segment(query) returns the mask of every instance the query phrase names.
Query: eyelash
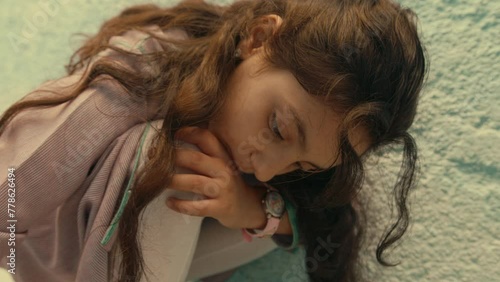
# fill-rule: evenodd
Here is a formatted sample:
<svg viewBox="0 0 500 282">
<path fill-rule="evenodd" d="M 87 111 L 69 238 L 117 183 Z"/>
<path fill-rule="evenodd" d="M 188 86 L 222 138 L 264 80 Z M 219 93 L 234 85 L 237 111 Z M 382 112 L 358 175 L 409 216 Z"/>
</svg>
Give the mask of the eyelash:
<svg viewBox="0 0 500 282">
<path fill-rule="evenodd" d="M 271 127 L 272 132 L 274 133 L 276 137 L 280 138 L 281 140 L 285 140 L 284 139 L 279 130 L 279 127 L 277 123 L 276 112 L 274 112 L 273 115 Z"/>
<path fill-rule="evenodd" d="M 278 125 L 276 116 L 276 112 L 273 112 L 271 128 L 272 132 L 274 133 L 276 137 L 280 138 L 281 140 L 285 140 L 284 139 L 279 130 L 279 126 Z M 299 162 L 296 162 L 295 164 L 299 170 L 304 170 Z"/>
</svg>

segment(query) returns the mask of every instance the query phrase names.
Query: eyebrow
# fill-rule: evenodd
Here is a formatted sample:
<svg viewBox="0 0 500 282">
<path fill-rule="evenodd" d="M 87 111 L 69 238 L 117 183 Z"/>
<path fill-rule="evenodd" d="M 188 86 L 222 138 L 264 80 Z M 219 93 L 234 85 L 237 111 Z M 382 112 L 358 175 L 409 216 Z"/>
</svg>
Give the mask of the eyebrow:
<svg viewBox="0 0 500 282">
<path fill-rule="evenodd" d="M 306 137 L 304 124 L 297 113 L 296 109 L 294 108 L 290 105 L 288 105 L 288 107 L 292 116 L 293 120 L 298 132 L 299 138 L 299 142 L 300 148 L 302 152 L 305 152 L 307 147 L 307 141 Z M 326 170 L 325 168 L 321 168 L 321 167 L 310 162 L 306 162 L 308 163 L 312 166 L 313 166 L 315 170 Z M 299 164 L 300 166 L 303 171 L 302 165 Z"/>
</svg>

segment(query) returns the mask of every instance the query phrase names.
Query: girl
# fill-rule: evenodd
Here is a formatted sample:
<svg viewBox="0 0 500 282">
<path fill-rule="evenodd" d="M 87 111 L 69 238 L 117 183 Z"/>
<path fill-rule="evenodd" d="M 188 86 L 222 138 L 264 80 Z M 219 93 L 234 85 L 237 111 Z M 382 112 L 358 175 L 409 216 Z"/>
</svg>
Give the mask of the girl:
<svg viewBox="0 0 500 282">
<path fill-rule="evenodd" d="M 6 263 L 11 263 L 12 252 L 18 257 L 16 278 L 20 281 L 139 281 L 151 264 L 144 256 L 139 218 L 148 206 L 159 199 L 166 186 L 178 190 L 179 194 L 168 194 L 169 217 L 174 211 L 190 220 L 204 217 L 216 219 L 225 229 L 241 230 L 245 238 L 269 236 L 282 247 L 304 246 L 306 252 L 309 279 L 313 281 L 356 281 L 361 278 L 355 267 L 362 230 L 357 193 L 363 181 L 363 157 L 387 144 L 400 143 L 405 147 L 402 169 L 394 191 L 400 216 L 379 243 L 376 254 L 378 262 L 388 267 L 381 253 L 405 234 L 409 217 L 406 205 L 407 194 L 414 186 L 417 151 L 415 143 L 408 131 L 415 117 L 418 99 L 425 75 L 425 57 L 417 32 L 414 13 L 389 0 L 255 0 L 238 2 L 226 7 L 195 1 L 183 2 L 173 8 L 163 9 L 151 5 L 131 7 L 104 24 L 98 34 L 88 39 L 69 61 L 67 77 L 48 83 L 9 108 L 0 119 L 1 172 L 10 171 L 6 178 L 0 178 L 2 203 L 15 202 L 15 212 L 5 209 L 0 216 L 3 222 L 15 217 L 15 229 L 2 229 L 0 253 Z M 162 239 L 161 245 L 182 244 L 184 237 Z M 11 234 L 15 234 L 16 248 L 7 247 Z M 165 221 L 171 233 L 177 231 L 170 221 Z M 188 150 L 183 142 L 196 145 L 194 150 Z M 187 276 L 177 275 L 179 281 Z"/>
</svg>

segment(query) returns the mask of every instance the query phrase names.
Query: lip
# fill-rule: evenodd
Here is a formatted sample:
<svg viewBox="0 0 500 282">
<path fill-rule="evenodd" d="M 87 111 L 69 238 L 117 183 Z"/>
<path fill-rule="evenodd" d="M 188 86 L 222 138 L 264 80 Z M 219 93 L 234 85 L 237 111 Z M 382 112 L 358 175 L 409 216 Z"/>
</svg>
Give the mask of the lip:
<svg viewBox="0 0 500 282">
<path fill-rule="evenodd" d="M 251 174 L 254 172 L 249 169 L 249 170 L 239 165 L 237 161 L 235 160 L 231 150 L 227 143 L 221 140 L 221 142 L 229 156 L 232 162 L 232 164 L 234 164 L 239 171 L 244 173 Z"/>
</svg>

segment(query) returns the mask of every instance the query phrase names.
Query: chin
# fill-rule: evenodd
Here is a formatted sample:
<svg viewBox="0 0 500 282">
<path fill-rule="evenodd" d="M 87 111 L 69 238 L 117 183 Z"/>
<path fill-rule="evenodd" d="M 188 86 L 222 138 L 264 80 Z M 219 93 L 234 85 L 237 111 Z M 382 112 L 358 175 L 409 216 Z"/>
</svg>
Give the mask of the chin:
<svg viewBox="0 0 500 282">
<path fill-rule="evenodd" d="M 256 178 L 254 174 L 244 174 L 244 173 L 241 175 L 244 181 L 249 185 L 255 186 L 262 185 L 262 182 Z"/>
</svg>

